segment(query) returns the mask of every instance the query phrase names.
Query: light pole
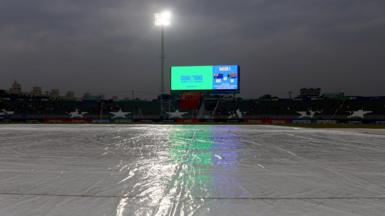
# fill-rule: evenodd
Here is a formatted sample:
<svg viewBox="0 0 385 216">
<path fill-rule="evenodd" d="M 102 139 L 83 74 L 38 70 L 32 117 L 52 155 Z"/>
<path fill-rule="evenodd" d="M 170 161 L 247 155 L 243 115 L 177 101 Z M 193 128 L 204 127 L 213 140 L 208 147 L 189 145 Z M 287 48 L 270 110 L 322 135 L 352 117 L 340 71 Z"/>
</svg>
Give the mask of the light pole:
<svg viewBox="0 0 385 216">
<path fill-rule="evenodd" d="M 161 83 L 160 87 L 161 87 L 160 91 L 161 93 L 160 98 L 160 102 L 161 116 L 163 113 L 163 104 L 164 84 L 164 70 L 166 55 L 165 56 L 164 37 L 164 31 L 165 27 L 170 26 L 171 22 L 171 13 L 168 11 L 162 11 L 164 12 L 156 13 L 155 16 L 155 26 L 159 26 L 161 29 L 161 76 Z"/>
</svg>

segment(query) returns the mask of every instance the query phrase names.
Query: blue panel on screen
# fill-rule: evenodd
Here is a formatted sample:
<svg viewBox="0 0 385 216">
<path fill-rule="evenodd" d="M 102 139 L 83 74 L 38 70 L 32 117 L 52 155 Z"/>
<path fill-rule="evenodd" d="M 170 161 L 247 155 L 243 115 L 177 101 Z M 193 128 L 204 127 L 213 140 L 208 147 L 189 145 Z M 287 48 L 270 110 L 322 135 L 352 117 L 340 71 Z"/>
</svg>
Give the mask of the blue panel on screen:
<svg viewBox="0 0 385 216">
<path fill-rule="evenodd" d="M 216 66 L 213 66 L 213 77 L 214 75 L 213 84 L 213 90 L 236 90 L 238 89 L 239 69 L 237 65 L 220 65 Z"/>
</svg>

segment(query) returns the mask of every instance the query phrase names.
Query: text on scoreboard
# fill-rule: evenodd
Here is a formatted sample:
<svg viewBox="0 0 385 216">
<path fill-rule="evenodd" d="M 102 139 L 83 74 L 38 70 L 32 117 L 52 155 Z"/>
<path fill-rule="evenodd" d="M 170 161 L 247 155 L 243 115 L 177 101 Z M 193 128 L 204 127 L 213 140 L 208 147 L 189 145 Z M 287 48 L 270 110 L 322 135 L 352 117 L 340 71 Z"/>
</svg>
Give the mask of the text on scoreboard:
<svg viewBox="0 0 385 216">
<path fill-rule="evenodd" d="M 175 91 L 182 90 L 222 90 L 235 91 L 239 90 L 239 65 L 216 65 L 214 66 L 171 66 L 171 90 Z"/>
</svg>

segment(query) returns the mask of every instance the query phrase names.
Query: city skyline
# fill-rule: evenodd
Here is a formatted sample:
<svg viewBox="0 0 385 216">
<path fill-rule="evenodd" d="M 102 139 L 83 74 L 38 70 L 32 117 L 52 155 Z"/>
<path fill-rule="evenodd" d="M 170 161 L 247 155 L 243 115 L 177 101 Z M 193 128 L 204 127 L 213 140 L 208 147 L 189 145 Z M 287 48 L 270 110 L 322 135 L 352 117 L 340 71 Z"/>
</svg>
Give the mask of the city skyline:
<svg viewBox="0 0 385 216">
<path fill-rule="evenodd" d="M 118 100 L 130 100 L 135 99 L 146 100 L 150 99 L 151 100 L 155 99 L 160 95 L 155 95 L 155 94 L 151 97 L 140 97 L 139 95 L 144 92 L 139 92 L 131 91 L 123 91 L 128 92 L 132 95 L 126 94 L 122 96 L 105 94 L 106 93 L 97 93 L 88 91 L 82 92 L 77 92 L 70 90 L 65 92 L 60 89 L 56 88 L 50 89 L 45 89 L 41 86 L 34 86 L 31 88 L 26 90 L 22 85 L 15 80 L 10 86 L 9 88 L 0 88 L 0 90 L 10 94 L 22 96 L 33 96 L 41 97 L 39 96 L 55 98 L 78 99 L 105 100 L 111 99 Z M 324 91 L 320 88 L 313 87 L 309 88 L 300 88 L 295 91 L 289 91 L 286 96 L 273 95 L 267 92 L 256 97 L 243 97 L 239 94 L 239 98 L 246 99 L 269 99 L 280 98 L 284 99 L 309 98 L 336 98 L 353 97 L 365 97 L 365 95 L 349 95 L 342 91 L 336 92 L 332 92 Z M 373 95 L 368 97 L 385 97 L 385 95 Z M 232 93 L 219 93 L 222 94 L 232 95 Z M 145 94 L 150 94 L 149 92 L 145 92 Z M 181 91 L 187 93 L 189 91 Z"/>
</svg>

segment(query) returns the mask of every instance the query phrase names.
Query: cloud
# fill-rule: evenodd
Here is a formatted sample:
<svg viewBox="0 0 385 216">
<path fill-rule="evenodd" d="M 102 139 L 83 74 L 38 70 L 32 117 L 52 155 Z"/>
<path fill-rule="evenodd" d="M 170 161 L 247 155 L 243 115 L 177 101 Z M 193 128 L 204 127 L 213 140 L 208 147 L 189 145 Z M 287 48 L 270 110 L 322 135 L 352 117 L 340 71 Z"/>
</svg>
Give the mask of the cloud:
<svg viewBox="0 0 385 216">
<path fill-rule="evenodd" d="M 29 88 L 36 84 L 48 88 L 74 89 L 79 92 L 90 91 L 106 93 L 133 89 L 138 91 L 155 92 L 159 91 L 159 30 L 152 25 L 153 13 L 163 8 L 169 8 L 174 13 L 174 24 L 166 32 L 167 64 L 208 64 L 239 63 L 242 67 L 242 94 L 249 97 L 269 93 L 283 96 L 289 91 L 294 91 L 302 87 L 321 87 L 328 91 L 343 90 L 351 94 L 383 94 L 385 89 L 373 88 L 385 78 L 384 72 L 385 20 L 385 2 L 378 0 L 311 0 L 300 0 L 296 1 L 284 0 L 271 1 L 265 0 L 246 0 L 242 1 L 216 0 L 207 1 L 201 0 L 160 1 L 118 0 L 109 1 L 97 0 L 36 0 L 32 1 L 12 0 L 0 0 L 0 70 L 3 76 L 0 82 L 0 88 L 7 88 L 13 79 L 17 79 Z"/>
</svg>

